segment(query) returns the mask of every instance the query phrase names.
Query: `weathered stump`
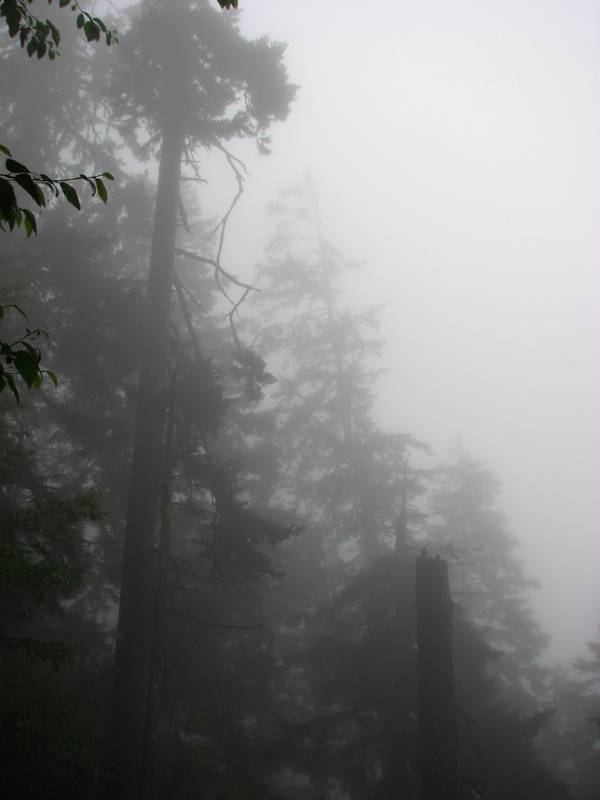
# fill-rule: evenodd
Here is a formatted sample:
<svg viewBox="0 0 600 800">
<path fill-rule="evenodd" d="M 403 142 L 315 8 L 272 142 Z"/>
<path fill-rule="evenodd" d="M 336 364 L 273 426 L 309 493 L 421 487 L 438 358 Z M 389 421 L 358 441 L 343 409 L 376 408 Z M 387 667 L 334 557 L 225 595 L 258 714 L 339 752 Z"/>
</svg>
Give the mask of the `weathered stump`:
<svg viewBox="0 0 600 800">
<path fill-rule="evenodd" d="M 421 800 L 459 800 L 461 792 L 453 660 L 453 603 L 450 593 L 447 562 L 438 556 L 430 557 L 424 550 L 416 562 L 418 703 L 420 780 L 421 784 Z"/>
</svg>

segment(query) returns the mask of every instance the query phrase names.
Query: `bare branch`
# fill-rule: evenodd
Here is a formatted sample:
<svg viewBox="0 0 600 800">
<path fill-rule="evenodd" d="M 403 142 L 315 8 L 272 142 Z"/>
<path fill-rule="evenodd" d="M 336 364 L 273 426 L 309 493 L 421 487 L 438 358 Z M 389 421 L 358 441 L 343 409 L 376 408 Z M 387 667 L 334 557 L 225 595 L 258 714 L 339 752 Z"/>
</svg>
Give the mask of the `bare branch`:
<svg viewBox="0 0 600 800">
<path fill-rule="evenodd" d="M 248 291 L 259 291 L 257 288 L 243 282 L 236 278 L 224 269 L 217 260 L 203 256 L 197 254 L 183 249 L 177 246 L 175 249 L 176 254 L 188 257 L 192 259 L 209 265 L 213 267 L 216 275 L 221 274 L 235 285 Z"/>
</svg>

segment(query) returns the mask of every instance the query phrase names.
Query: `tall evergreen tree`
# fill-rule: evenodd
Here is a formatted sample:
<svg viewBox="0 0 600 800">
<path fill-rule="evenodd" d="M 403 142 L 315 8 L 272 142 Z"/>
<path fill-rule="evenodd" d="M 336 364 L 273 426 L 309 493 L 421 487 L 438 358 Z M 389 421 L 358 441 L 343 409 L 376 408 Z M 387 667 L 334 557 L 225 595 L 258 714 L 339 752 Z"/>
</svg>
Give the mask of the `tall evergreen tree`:
<svg viewBox="0 0 600 800">
<path fill-rule="evenodd" d="M 278 484 L 279 500 L 298 511 L 314 529 L 320 529 L 320 546 L 334 561 L 340 557 L 371 560 L 392 537 L 402 494 L 402 477 L 407 447 L 418 445 L 407 435 L 381 433 L 372 420 L 373 384 L 379 371 L 376 363 L 382 345 L 375 335 L 377 324 L 376 311 L 354 312 L 343 309 L 342 275 L 356 264 L 346 261 L 326 239 L 320 218 L 316 186 L 310 179 L 286 193 L 270 210 L 278 219 L 277 232 L 267 247 L 267 260 L 259 268 L 257 285 L 262 289 L 255 299 L 262 322 L 257 337 L 257 348 L 276 365 L 278 382 L 271 396 L 280 422 L 277 441 L 284 465 L 282 478 Z"/>
<path fill-rule="evenodd" d="M 417 475 L 405 469 L 409 449 L 425 447 L 407 435 L 382 433 L 372 419 L 373 389 L 380 343 L 375 336 L 376 312 L 357 313 L 343 310 L 342 275 L 350 266 L 326 239 L 320 220 L 316 187 L 310 180 L 286 193 L 271 210 L 280 224 L 267 249 L 267 259 L 259 269 L 260 294 L 256 299 L 261 323 L 256 341 L 279 378 L 270 398 L 280 423 L 272 437 L 282 464 L 273 499 L 300 515 L 307 528 L 303 535 L 278 554 L 287 576 L 282 587 L 286 606 L 275 613 L 280 629 L 296 628 L 282 649 L 291 688 L 278 690 L 299 700 L 288 705 L 284 739 L 290 752 L 288 768 L 310 778 L 314 791 L 325 796 L 337 786 L 353 796 L 367 796 L 380 779 L 382 759 L 389 774 L 403 770 L 394 732 L 401 717 L 392 718 L 395 659 L 379 660 L 378 676 L 367 686 L 361 683 L 372 653 L 400 650 L 415 637 L 395 638 L 391 634 L 411 623 L 412 598 L 411 559 L 405 540 L 406 503 L 421 492 Z M 412 724 L 407 714 L 399 727 Z"/>
<path fill-rule="evenodd" d="M 186 158 L 193 167 L 197 166 L 195 151 L 201 147 L 224 147 L 224 142 L 237 137 L 254 137 L 264 146 L 264 133 L 273 120 L 286 118 L 294 93 L 281 62 L 283 47 L 264 40 L 245 41 L 234 24 L 214 11 L 206 1 L 167 3 L 156 1 L 143 4 L 123 42 L 122 82 L 116 77 L 115 87 L 124 133 L 137 136 L 142 118 L 150 134 L 149 148 L 160 146 L 159 174 L 148 278 L 146 318 L 140 364 L 139 390 L 126 527 L 111 722 L 112 765 L 106 796 L 129 798 L 137 796 L 142 745 L 143 712 L 147 693 L 152 622 L 153 552 L 159 509 L 160 483 L 165 464 L 165 407 L 169 354 L 169 327 L 182 159 Z"/>
</svg>

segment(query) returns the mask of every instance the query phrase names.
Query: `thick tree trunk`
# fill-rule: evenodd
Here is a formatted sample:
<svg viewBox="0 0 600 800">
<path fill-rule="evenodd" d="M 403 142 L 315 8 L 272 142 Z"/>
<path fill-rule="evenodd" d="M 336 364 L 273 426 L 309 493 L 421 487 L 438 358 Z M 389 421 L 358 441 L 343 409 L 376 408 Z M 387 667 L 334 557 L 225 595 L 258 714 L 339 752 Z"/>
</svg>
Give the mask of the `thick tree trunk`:
<svg viewBox="0 0 600 800">
<path fill-rule="evenodd" d="M 166 413 L 166 389 L 169 346 L 169 327 L 180 174 L 184 139 L 183 127 L 177 115 L 173 113 L 167 122 L 163 134 L 147 294 L 147 313 L 139 382 L 139 395 L 129 493 L 117 638 L 114 671 L 106 800 L 134 800 L 138 797 L 144 720 L 147 699 L 153 615 L 154 575 L 154 556 L 160 486 L 165 459 L 163 436 Z"/>
<path fill-rule="evenodd" d="M 153 628 L 149 672 L 149 683 L 143 737 L 139 796 L 140 800 L 149 800 L 152 796 L 152 787 L 154 768 L 154 748 L 163 676 L 163 656 L 166 606 L 168 602 L 168 583 L 170 560 L 170 539 L 171 535 L 173 456 L 175 428 L 175 390 L 177 377 L 176 372 L 173 377 L 171 389 L 171 400 L 169 405 L 166 438 L 166 453 L 161 490 L 159 538 L 157 549 Z"/>
<path fill-rule="evenodd" d="M 418 695 L 419 743 L 419 754 L 421 785 L 421 800 L 459 800 L 461 791 L 460 784 L 458 743 L 453 661 L 453 602 L 450 594 L 447 563 L 438 556 L 430 557 L 424 551 L 416 561 Z"/>
</svg>

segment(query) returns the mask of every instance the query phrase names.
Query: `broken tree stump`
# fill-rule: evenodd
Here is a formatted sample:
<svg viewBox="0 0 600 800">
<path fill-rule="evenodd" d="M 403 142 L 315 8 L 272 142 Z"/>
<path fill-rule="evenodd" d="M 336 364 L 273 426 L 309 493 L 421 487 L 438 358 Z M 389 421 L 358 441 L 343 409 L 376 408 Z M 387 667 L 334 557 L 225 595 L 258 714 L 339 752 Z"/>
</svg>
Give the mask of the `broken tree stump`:
<svg viewBox="0 0 600 800">
<path fill-rule="evenodd" d="M 447 562 L 439 556 L 429 556 L 424 550 L 416 562 L 418 699 L 419 751 L 421 789 L 421 800 L 459 800 L 461 792 L 453 658 L 453 603 L 450 593 Z"/>
</svg>

